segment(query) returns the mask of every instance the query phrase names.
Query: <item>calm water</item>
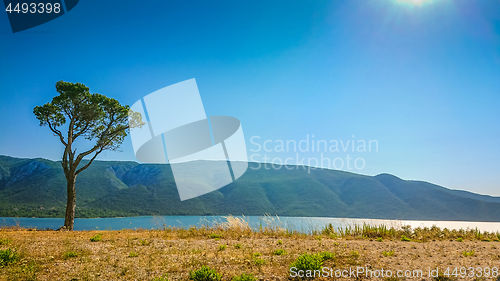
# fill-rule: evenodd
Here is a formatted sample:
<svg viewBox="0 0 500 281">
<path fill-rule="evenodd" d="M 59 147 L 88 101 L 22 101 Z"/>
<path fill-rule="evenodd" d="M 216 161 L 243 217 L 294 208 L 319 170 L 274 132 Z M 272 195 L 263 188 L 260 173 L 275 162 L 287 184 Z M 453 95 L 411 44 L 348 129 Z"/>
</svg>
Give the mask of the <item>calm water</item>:
<svg viewBox="0 0 500 281">
<path fill-rule="evenodd" d="M 456 229 L 477 228 L 483 231 L 500 231 L 500 223 L 496 222 L 485 222 L 425 221 L 360 219 L 329 218 L 309 217 L 275 217 L 247 216 L 243 218 L 249 223 L 251 227 L 257 229 L 260 225 L 272 227 L 277 226 L 292 230 L 299 231 L 307 233 L 313 230 L 320 230 L 326 225 L 331 223 L 335 227 L 351 225 L 361 225 L 365 222 L 374 225 L 384 224 L 388 226 L 392 226 L 411 225 L 413 228 L 436 225 L 441 228 Z M 141 217 L 107 218 L 83 219 L 75 219 L 75 230 L 114 230 L 143 228 L 148 229 L 160 229 L 165 226 L 169 227 L 188 228 L 192 226 L 211 226 L 217 223 L 223 223 L 227 221 L 224 216 L 145 216 Z M 22 227 L 42 229 L 57 229 L 64 223 L 64 219 L 60 218 L 20 218 L 0 217 L 0 226 L 14 226 L 18 224 Z"/>
</svg>

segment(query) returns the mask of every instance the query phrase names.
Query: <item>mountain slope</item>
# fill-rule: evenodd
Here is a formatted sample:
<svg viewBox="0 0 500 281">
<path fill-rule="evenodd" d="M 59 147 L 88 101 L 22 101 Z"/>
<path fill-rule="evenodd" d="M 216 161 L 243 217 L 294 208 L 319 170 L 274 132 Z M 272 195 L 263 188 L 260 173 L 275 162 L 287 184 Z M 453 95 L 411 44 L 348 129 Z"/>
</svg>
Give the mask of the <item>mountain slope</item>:
<svg viewBox="0 0 500 281">
<path fill-rule="evenodd" d="M 449 189 L 425 182 L 403 180 L 392 175 L 383 174 L 373 177 L 335 170 L 315 169 L 308 173 L 306 169 L 294 165 L 292 169 L 266 169 L 257 163 L 250 163 L 247 172 L 236 181 L 220 189 L 199 197 L 180 202 L 170 165 L 139 164 L 134 162 L 108 161 L 96 161 L 78 177 L 76 182 L 77 198 L 77 217 L 131 216 L 144 215 L 262 215 L 266 213 L 284 216 L 314 216 L 395 219 L 445 220 L 500 221 L 500 198 Z M 43 159 L 22 159 L 0 156 L 0 216 L 63 217 L 66 199 L 66 184 L 60 163 Z"/>
</svg>

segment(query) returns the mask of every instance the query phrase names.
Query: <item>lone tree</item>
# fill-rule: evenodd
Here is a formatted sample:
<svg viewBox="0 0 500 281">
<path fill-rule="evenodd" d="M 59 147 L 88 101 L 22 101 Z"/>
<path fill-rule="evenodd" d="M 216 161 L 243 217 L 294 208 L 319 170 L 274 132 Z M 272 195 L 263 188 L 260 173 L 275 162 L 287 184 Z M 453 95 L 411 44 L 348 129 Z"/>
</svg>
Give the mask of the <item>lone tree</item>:
<svg viewBox="0 0 500 281">
<path fill-rule="evenodd" d="M 90 94 L 88 87 L 83 84 L 58 81 L 55 87 L 59 95 L 53 98 L 51 102 L 41 106 L 36 106 L 33 111 L 41 126 L 48 126 L 64 146 L 64 150 L 61 162 L 67 182 L 67 204 L 64 227 L 68 230 L 73 230 L 76 203 L 75 182 L 77 175 L 89 167 L 98 155 L 105 150 L 116 150 L 121 144 L 128 133 L 130 128 L 139 127 L 144 124 L 140 113 L 131 111 L 127 105 L 122 105 L 116 100 L 97 93 Z M 78 154 L 73 142 L 80 137 L 92 142 L 93 146 L 88 150 Z M 91 157 L 86 163 L 81 161 L 87 156 Z M 62 125 L 68 132 L 63 134 Z"/>
</svg>

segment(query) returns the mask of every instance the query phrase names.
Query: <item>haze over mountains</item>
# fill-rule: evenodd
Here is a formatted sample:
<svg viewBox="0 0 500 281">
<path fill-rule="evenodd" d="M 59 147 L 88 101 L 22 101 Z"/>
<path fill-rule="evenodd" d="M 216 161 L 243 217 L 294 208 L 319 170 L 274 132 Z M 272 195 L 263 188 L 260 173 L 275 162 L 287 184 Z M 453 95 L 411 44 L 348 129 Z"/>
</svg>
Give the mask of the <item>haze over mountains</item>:
<svg viewBox="0 0 500 281">
<path fill-rule="evenodd" d="M 76 217 L 100 217 L 154 215 L 259 215 L 267 214 L 285 216 L 309 216 L 361 218 L 434 220 L 500 221 L 500 198 L 449 189 L 423 181 L 407 181 L 388 174 L 381 174 L 373 177 L 335 170 L 320 169 L 312 170 L 310 174 L 304 168 L 295 166 L 291 169 L 265 169 L 257 163 L 250 163 L 247 172 L 235 182 L 208 194 L 181 203 L 169 164 L 143 164 L 121 161 L 97 161 L 79 175 L 76 182 L 77 198 Z M 36 217 L 64 217 L 66 197 L 66 183 L 60 163 L 44 159 L 23 159 L 0 155 L 0 216 L 11 217 L 21 216 Z"/>
</svg>

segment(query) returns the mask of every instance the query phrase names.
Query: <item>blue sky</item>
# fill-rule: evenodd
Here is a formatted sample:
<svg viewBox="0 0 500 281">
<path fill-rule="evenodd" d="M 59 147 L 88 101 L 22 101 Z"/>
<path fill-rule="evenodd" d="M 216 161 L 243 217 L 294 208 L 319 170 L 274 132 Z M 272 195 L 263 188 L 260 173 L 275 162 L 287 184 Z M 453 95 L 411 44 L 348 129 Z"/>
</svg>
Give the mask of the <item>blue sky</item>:
<svg viewBox="0 0 500 281">
<path fill-rule="evenodd" d="M 192 78 L 196 78 L 207 115 L 225 115 L 237 117 L 242 123 L 249 154 L 266 154 L 270 159 L 295 157 L 295 152 L 251 152 L 257 148 L 249 140 L 258 135 L 260 144 L 265 140 L 303 140 L 314 135 L 315 140 L 377 140 L 379 147 L 377 152 L 326 152 L 324 157 L 364 158 L 364 169 L 350 171 L 370 175 L 390 173 L 405 179 L 425 180 L 451 188 L 500 196 L 500 126 L 500 1 L 461 1 L 439 0 L 421 2 L 389 0 L 360 1 L 82 1 L 69 13 L 43 25 L 15 34 L 11 32 L 6 13 L 0 13 L 0 52 L 1 56 L 0 123 L 0 154 L 21 157 L 42 157 L 55 160 L 61 158 L 62 146 L 46 127 L 41 128 L 32 113 L 32 107 L 48 102 L 56 94 L 54 84 L 59 80 L 84 83 L 94 92 L 102 93 L 130 105 L 145 95 L 169 85 Z M 99 158 L 105 160 L 136 160 L 128 137 L 120 152 L 107 152 Z M 318 152 L 305 152 L 299 157 L 320 158 Z"/>
</svg>

